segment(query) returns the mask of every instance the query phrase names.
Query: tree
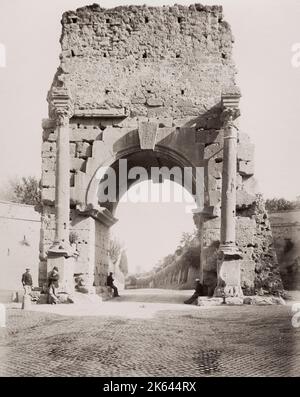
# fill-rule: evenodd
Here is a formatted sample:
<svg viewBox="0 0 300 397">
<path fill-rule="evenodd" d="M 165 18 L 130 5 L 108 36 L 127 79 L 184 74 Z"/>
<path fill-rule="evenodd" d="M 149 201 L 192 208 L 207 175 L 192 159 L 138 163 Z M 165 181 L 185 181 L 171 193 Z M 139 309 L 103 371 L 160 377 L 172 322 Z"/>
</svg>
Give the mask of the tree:
<svg viewBox="0 0 300 397">
<path fill-rule="evenodd" d="M 286 211 L 300 208 L 300 204 L 299 201 L 290 201 L 283 198 L 275 198 L 271 199 L 267 199 L 265 203 L 266 209 L 270 212 L 282 211 Z"/>
<path fill-rule="evenodd" d="M 189 248 L 197 234 L 197 232 L 195 229 L 193 233 L 185 232 L 183 232 L 179 245 L 176 250 L 176 254 L 179 255 L 181 255 L 184 251 L 184 250 Z"/>
<path fill-rule="evenodd" d="M 117 238 L 114 238 L 110 240 L 109 255 L 114 265 L 115 264 L 116 264 L 121 254 L 122 249 L 122 245 L 121 244 Z"/>
<path fill-rule="evenodd" d="M 180 245 L 184 247 L 185 246 L 189 246 L 194 238 L 196 232 L 192 233 L 187 232 L 183 232 L 180 242 Z"/>
<path fill-rule="evenodd" d="M 32 176 L 27 177 L 23 177 L 20 179 L 9 180 L 8 185 L 3 188 L 0 194 L 3 199 L 14 202 L 23 204 L 32 205 L 41 205 L 41 184 L 39 180 Z"/>
<path fill-rule="evenodd" d="M 120 262 L 119 266 L 120 270 L 123 274 L 125 277 L 128 273 L 128 261 L 127 257 L 126 252 L 125 250 L 122 250 L 120 261 Z"/>
</svg>

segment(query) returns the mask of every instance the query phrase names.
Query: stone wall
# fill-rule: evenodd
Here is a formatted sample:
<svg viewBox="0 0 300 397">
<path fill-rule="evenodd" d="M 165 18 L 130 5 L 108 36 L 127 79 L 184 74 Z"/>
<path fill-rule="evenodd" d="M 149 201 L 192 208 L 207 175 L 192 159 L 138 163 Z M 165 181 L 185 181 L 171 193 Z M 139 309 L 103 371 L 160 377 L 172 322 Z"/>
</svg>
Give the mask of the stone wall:
<svg viewBox="0 0 300 397">
<path fill-rule="evenodd" d="M 154 270 L 146 274 L 136 275 L 136 286 L 139 288 L 148 288 L 187 289 L 193 289 L 195 282 L 195 278 L 199 278 L 200 252 L 200 245 L 198 240 L 196 237 L 188 248 L 186 246 L 180 254 L 175 254 L 172 262 L 163 268 L 161 269 Z M 130 285 L 131 276 L 128 276 L 128 285 Z"/>
<path fill-rule="evenodd" d="M 269 217 L 265 208 L 265 204 L 262 196 L 258 194 L 252 204 L 248 206 L 242 206 L 237 209 L 237 231 L 237 243 L 243 254 L 244 261 L 241 264 L 242 276 L 242 286 L 245 294 L 250 295 L 254 293 L 259 294 L 278 293 L 283 294 L 283 286 L 279 268 Z"/>
<path fill-rule="evenodd" d="M 300 290 L 300 210 L 294 210 L 292 211 L 286 211 L 271 213 L 269 214 L 274 240 L 275 247 L 277 255 L 284 287 L 289 290 Z"/>
<path fill-rule="evenodd" d="M 38 251 L 40 236 L 40 214 L 35 210 L 33 206 L 0 201 L 0 233 L 1 237 L 0 254 L 0 290 L 11 290 L 13 291 L 22 290 L 21 277 L 28 266 L 31 270 L 34 286 L 38 286 Z"/>
<path fill-rule="evenodd" d="M 63 30 L 61 40 L 62 50 L 60 67 L 54 85 L 62 82 L 70 89 L 75 100 L 76 108 L 93 113 L 93 110 L 101 108 L 110 114 L 114 111 L 117 115 L 125 110 L 131 117 L 138 116 L 175 118 L 197 116 L 216 105 L 219 101 L 221 91 L 235 86 L 234 80 L 235 70 L 231 57 L 233 38 L 228 23 L 223 20 L 222 7 L 204 7 L 200 5 L 155 7 L 140 6 L 118 7 L 111 9 L 104 9 L 96 5 L 64 13 L 62 18 Z"/>
</svg>

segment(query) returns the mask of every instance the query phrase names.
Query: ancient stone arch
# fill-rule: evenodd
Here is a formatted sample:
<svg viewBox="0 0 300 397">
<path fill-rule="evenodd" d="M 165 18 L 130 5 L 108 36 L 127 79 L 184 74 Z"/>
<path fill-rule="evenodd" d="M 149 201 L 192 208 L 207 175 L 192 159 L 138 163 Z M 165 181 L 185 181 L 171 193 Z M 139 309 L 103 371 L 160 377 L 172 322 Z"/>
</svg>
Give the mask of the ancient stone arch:
<svg viewBox="0 0 300 397">
<path fill-rule="evenodd" d="M 261 253 L 257 252 L 256 239 L 267 242 L 268 252 L 276 262 L 270 251 L 272 237 L 266 222 L 262 222 L 255 211 L 257 205 L 254 193 L 253 147 L 247 135 L 238 130 L 240 92 L 235 82 L 235 67 L 231 56 L 233 38 L 228 23 L 223 20 L 222 8 L 218 6 L 206 7 L 200 5 L 164 7 L 129 6 L 106 10 L 95 5 L 64 13 L 62 20 L 61 62 L 48 95 L 49 119 L 43 121 L 42 174 L 42 199 L 43 205 L 40 258 L 40 283 L 44 281 L 48 269 L 55 265 L 59 267 L 63 286 L 67 290 L 71 288 L 74 273 L 85 273 L 91 290 L 104 284 L 108 268 L 108 251 L 109 229 L 116 221 L 114 214 L 116 203 L 100 203 L 97 199 L 98 180 L 97 172 L 101 166 L 117 166 L 119 160 L 127 158 L 129 166 L 165 166 L 192 167 L 194 173 L 190 184 L 195 185 L 195 169 L 203 169 L 201 197 L 197 197 L 198 210 L 194 214 L 201 242 L 199 275 L 204 281 L 213 268 L 218 274 L 217 296 L 225 290 L 231 296 L 240 296 L 245 291 L 254 291 L 256 265 L 261 259 Z M 70 233 L 77 248 L 76 256 L 70 244 Z"/>
</svg>

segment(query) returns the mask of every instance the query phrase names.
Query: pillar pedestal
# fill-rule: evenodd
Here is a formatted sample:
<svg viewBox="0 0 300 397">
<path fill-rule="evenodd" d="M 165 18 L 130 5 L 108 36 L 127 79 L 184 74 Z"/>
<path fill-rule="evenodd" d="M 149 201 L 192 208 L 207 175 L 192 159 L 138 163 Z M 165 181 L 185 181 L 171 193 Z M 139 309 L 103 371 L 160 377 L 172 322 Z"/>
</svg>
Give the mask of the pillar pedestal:
<svg viewBox="0 0 300 397">
<path fill-rule="evenodd" d="M 74 280 L 74 262 L 75 260 L 73 256 L 67 257 L 60 255 L 61 254 L 56 255 L 52 252 L 49 252 L 47 260 L 47 274 L 52 271 L 53 267 L 57 267 L 59 275 L 59 279 L 58 284 L 59 284 L 58 291 L 60 293 L 73 294 L 75 285 Z"/>
<path fill-rule="evenodd" d="M 237 251 L 228 252 L 224 252 L 220 251 L 220 255 L 218 259 L 218 265 L 217 263 L 218 271 L 218 283 L 214 293 L 214 297 L 243 297 L 243 292 L 241 286 L 241 270 L 240 272 L 241 257 Z"/>
</svg>

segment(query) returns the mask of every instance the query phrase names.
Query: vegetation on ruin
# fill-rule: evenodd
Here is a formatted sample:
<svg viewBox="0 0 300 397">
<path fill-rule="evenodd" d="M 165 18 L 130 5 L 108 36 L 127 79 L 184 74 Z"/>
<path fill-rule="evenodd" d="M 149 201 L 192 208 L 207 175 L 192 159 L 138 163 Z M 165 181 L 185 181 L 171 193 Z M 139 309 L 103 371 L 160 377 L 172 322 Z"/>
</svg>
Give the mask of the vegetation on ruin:
<svg viewBox="0 0 300 397">
<path fill-rule="evenodd" d="M 9 201 L 22 204 L 38 206 L 41 204 L 41 183 L 36 177 L 32 176 L 10 179 L 6 185 L 7 186 L 2 186 L 0 193 L 0 197 L 2 200 Z"/>
<path fill-rule="evenodd" d="M 126 285 L 128 286 L 141 288 L 150 286 L 151 281 L 155 283 L 155 279 L 168 278 L 169 275 L 173 277 L 181 271 L 187 275 L 188 269 L 191 267 L 197 268 L 199 265 L 199 244 L 197 236 L 197 232 L 196 229 L 193 233 L 183 232 L 179 244 L 174 253 L 168 255 L 160 260 L 151 271 L 140 274 L 128 275 Z"/>
<path fill-rule="evenodd" d="M 119 269 L 123 274 L 125 277 L 128 273 L 128 261 L 127 257 L 126 252 L 121 243 L 116 237 L 115 237 L 110 240 L 109 253 L 110 258 L 112 261 L 114 265 L 118 264 Z"/>
<path fill-rule="evenodd" d="M 267 211 L 271 212 L 284 211 L 299 209 L 300 209 L 300 200 L 290 201 L 283 198 L 274 198 L 272 199 L 267 199 L 265 203 L 265 208 L 266 206 Z"/>
</svg>

